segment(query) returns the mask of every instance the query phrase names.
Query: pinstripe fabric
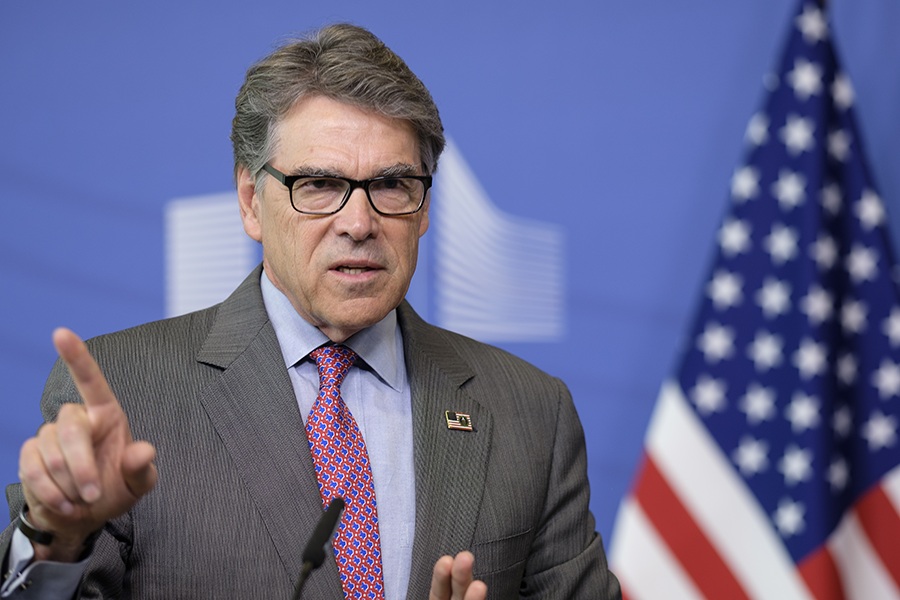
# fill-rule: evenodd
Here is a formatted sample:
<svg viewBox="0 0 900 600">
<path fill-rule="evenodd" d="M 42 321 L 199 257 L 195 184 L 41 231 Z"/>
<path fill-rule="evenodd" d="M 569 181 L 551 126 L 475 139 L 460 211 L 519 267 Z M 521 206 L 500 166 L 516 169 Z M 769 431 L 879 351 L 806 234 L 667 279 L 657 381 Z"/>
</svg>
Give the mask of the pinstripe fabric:
<svg viewBox="0 0 900 600">
<path fill-rule="evenodd" d="M 87 598 L 288 598 L 301 567 L 299 555 L 322 510 L 313 463 L 292 389 L 274 332 L 263 307 L 257 268 L 226 302 L 210 309 L 97 338 L 88 343 L 130 419 L 135 438 L 149 440 L 158 450 L 159 484 L 129 512 L 107 525 L 88 566 L 82 591 Z M 608 599 L 618 597 L 618 583 L 607 570 L 605 556 L 590 513 L 583 432 L 565 385 L 505 352 L 428 325 L 404 302 L 398 309 L 412 399 L 416 480 L 416 527 L 408 599 L 427 599 L 433 564 L 442 555 L 468 549 L 476 553 L 476 576 L 489 584 L 489 598 L 539 597 Z M 344 599 L 335 558 L 331 556 L 307 581 L 305 597 L 338 600 Z M 78 399 L 63 365 L 54 366 L 41 404 L 46 418 L 53 419 L 62 402 Z M 473 432 L 448 430 L 442 414 L 448 409 L 472 415 Z M 8 545 L 10 527 L 0 539 Z"/>
</svg>

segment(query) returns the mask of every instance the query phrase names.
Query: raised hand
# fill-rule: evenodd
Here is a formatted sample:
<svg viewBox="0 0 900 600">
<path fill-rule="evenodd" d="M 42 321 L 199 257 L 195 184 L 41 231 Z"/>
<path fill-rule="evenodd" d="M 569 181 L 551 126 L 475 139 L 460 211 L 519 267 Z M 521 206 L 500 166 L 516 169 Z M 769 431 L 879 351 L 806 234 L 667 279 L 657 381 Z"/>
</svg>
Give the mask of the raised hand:
<svg viewBox="0 0 900 600">
<path fill-rule="evenodd" d="M 455 558 L 448 556 L 441 557 L 436 563 L 434 568 L 429 600 L 485 600 L 487 592 L 487 586 L 481 581 L 473 580 L 473 574 L 474 556 L 468 551 L 458 553 Z"/>
<path fill-rule="evenodd" d="M 84 404 L 64 404 L 55 422 L 43 425 L 36 436 L 23 443 L 20 455 L 19 473 L 29 511 L 28 519 L 36 528 L 54 533 L 54 542 L 49 546 L 35 545 L 35 560 L 76 561 L 82 552 L 84 540 L 107 521 L 125 513 L 156 484 L 155 449 L 148 442 L 133 442 L 126 416 L 85 344 L 69 329 L 57 329 L 53 335 L 54 345 L 69 369 Z"/>
</svg>

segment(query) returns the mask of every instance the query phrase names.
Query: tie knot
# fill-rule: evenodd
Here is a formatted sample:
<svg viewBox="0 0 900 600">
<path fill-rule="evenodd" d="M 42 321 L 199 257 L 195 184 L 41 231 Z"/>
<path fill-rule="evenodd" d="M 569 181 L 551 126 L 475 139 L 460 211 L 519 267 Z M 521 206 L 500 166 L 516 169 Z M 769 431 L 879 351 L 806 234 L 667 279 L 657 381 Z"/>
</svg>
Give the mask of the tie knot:
<svg viewBox="0 0 900 600">
<path fill-rule="evenodd" d="M 309 354 L 315 361 L 317 366 L 321 385 L 337 385 L 339 386 L 347 372 L 357 358 L 357 354 L 351 349 L 344 346 L 327 346 L 316 349 Z"/>
</svg>

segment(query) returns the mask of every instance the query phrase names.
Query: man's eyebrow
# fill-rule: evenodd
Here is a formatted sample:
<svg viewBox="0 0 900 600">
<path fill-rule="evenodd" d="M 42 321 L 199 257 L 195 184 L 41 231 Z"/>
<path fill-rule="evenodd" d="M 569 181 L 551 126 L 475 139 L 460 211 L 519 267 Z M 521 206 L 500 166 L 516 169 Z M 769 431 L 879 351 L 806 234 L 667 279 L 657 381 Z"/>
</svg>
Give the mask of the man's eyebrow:
<svg viewBox="0 0 900 600">
<path fill-rule="evenodd" d="M 401 177 L 414 175 L 418 175 L 418 169 L 415 165 L 400 163 L 381 169 L 376 176 L 385 177 Z"/>
<path fill-rule="evenodd" d="M 342 175 L 337 169 L 308 166 L 301 166 L 294 169 L 292 169 L 290 174 L 294 176 L 307 176 L 330 177 L 341 177 Z"/>
<path fill-rule="evenodd" d="M 339 169 L 327 167 L 319 167 L 308 165 L 297 167 L 291 170 L 290 175 L 297 176 L 336 177 L 346 177 Z M 403 163 L 399 163 L 379 169 L 371 177 L 401 177 L 414 175 L 418 175 L 418 168 L 414 165 Z"/>
</svg>

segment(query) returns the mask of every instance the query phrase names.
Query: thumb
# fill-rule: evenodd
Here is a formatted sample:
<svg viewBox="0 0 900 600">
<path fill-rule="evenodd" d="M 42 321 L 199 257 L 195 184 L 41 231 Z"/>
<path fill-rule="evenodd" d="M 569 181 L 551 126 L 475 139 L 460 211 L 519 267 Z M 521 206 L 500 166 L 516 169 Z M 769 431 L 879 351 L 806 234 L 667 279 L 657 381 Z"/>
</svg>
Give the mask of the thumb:
<svg viewBox="0 0 900 600">
<path fill-rule="evenodd" d="M 122 458 L 121 466 L 122 476 L 131 493 L 137 498 L 141 498 L 155 486 L 158 478 L 158 471 L 153 463 L 156 455 L 155 449 L 149 442 L 139 441 L 130 444 L 125 448 Z"/>
</svg>

